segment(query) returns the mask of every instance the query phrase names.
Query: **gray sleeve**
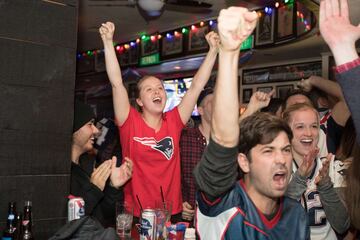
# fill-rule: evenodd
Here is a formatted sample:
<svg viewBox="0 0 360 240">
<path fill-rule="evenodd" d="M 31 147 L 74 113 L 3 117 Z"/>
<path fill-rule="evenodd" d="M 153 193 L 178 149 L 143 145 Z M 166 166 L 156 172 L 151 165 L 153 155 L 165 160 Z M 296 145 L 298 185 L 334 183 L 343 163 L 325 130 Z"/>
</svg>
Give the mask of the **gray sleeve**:
<svg viewBox="0 0 360 240">
<path fill-rule="evenodd" d="M 220 196 L 227 191 L 235 184 L 238 174 L 237 154 L 238 155 L 237 147 L 227 148 L 220 145 L 210 138 L 210 141 L 208 145 L 203 154 L 201 161 L 198 163 L 193 172 L 197 186 L 199 190 L 206 194 L 209 199 L 215 199 Z"/>
<path fill-rule="evenodd" d="M 336 75 L 336 78 L 341 87 L 347 104 L 350 110 L 354 123 L 356 129 L 357 137 L 358 141 L 360 137 L 360 99 L 358 96 L 360 88 L 360 65 L 349 70 L 342 73 Z"/>
<path fill-rule="evenodd" d="M 339 196 L 330 179 L 323 184 L 316 187 L 320 195 L 320 199 L 324 209 L 326 217 L 329 221 L 331 225 L 337 233 L 342 234 L 346 232 L 350 226 L 350 221 L 348 213 L 346 208 L 344 204 Z"/>
<path fill-rule="evenodd" d="M 292 177 L 287 188 L 287 190 L 285 194 L 287 196 L 298 201 L 300 201 L 302 195 L 306 190 L 307 188 L 306 177 L 303 177 L 299 175 L 298 171 L 296 171 L 292 176 Z"/>
</svg>

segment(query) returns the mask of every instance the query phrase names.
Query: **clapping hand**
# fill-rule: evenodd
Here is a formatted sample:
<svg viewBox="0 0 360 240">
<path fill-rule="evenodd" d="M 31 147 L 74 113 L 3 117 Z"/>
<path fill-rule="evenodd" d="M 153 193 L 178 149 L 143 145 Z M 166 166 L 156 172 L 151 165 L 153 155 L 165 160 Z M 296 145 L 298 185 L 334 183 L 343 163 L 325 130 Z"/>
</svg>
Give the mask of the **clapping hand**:
<svg viewBox="0 0 360 240">
<path fill-rule="evenodd" d="M 239 50 L 241 43 L 251 34 L 254 29 L 256 25 L 257 20 L 257 16 L 256 12 L 249 12 L 248 9 L 240 7 L 229 7 L 231 8 L 221 10 L 218 19 L 218 30 L 221 42 L 220 46 L 222 50 L 227 51 L 235 51 Z"/>
<path fill-rule="evenodd" d="M 112 164 L 111 169 L 110 182 L 113 187 L 118 188 L 124 185 L 132 176 L 133 164 L 132 160 L 126 157 L 125 158 L 125 162 L 122 163 L 120 167 L 116 167 L 117 158 L 114 155 L 111 160 L 110 160 Z"/>
<path fill-rule="evenodd" d="M 318 174 L 315 179 L 315 184 L 318 185 L 323 185 L 325 182 L 330 181 L 331 181 L 329 175 L 329 166 L 331 161 L 333 157 L 334 156 L 330 153 L 329 153 L 326 158 L 322 163 L 322 167 L 319 171 Z"/>
<path fill-rule="evenodd" d="M 319 152 L 319 148 L 316 147 L 316 148 L 311 149 L 308 154 L 304 155 L 302 163 L 299 167 L 298 170 L 299 175 L 303 177 L 308 177 L 314 168 L 315 160 Z"/>
<path fill-rule="evenodd" d="M 90 182 L 96 186 L 102 191 L 103 191 L 107 180 L 109 177 L 111 173 L 111 161 L 109 160 L 105 161 L 97 168 L 94 168 L 94 170 L 91 175 Z"/>
</svg>

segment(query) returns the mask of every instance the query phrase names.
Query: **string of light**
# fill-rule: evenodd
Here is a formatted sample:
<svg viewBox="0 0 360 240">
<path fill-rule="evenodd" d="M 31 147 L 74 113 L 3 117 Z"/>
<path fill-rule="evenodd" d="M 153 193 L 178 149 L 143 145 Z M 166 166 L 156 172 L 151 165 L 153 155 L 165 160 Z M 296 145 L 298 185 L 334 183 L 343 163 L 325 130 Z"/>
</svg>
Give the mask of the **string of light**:
<svg viewBox="0 0 360 240">
<path fill-rule="evenodd" d="M 170 41 L 174 38 L 179 38 L 183 35 L 187 35 L 190 31 L 195 32 L 201 27 L 208 26 L 213 30 L 216 26 L 216 19 L 210 19 L 210 20 L 198 22 L 198 23 L 178 28 L 175 30 L 168 31 L 160 33 L 146 34 L 140 36 L 136 39 L 125 43 L 117 44 L 119 43 L 114 43 L 114 47 L 119 54 L 131 48 L 138 47 L 141 43 L 141 41 L 149 41 L 155 42 L 165 37 Z M 274 8 L 278 8 L 282 6 L 293 4 L 295 0 L 282 0 L 284 2 L 276 1 L 271 5 L 266 6 L 262 9 L 258 9 L 257 12 L 258 16 L 261 17 L 263 13 L 270 15 L 274 14 Z M 306 20 L 303 13 L 297 10 L 296 15 L 300 22 L 304 24 L 304 32 L 311 30 L 311 23 Z M 90 50 L 83 52 L 77 53 L 77 58 L 80 59 L 83 57 L 90 57 L 100 53 L 104 51 L 102 48 L 97 50 Z"/>
</svg>

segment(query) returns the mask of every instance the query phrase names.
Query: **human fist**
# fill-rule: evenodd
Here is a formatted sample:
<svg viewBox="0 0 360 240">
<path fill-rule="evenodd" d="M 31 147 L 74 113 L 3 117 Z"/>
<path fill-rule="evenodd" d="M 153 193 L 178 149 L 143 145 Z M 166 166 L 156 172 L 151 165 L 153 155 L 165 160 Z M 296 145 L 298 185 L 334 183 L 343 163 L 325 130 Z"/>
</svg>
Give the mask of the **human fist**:
<svg viewBox="0 0 360 240">
<path fill-rule="evenodd" d="M 113 40 L 113 36 L 115 31 L 115 27 L 114 23 L 110 22 L 105 22 L 107 23 L 102 23 L 100 29 L 99 27 L 99 32 L 101 37 L 103 41 L 110 40 L 112 41 Z"/>
<path fill-rule="evenodd" d="M 225 51 L 235 51 L 239 49 L 242 42 L 251 34 L 254 29 L 256 25 L 257 20 L 257 16 L 256 12 L 249 12 L 248 9 L 240 7 L 229 7 L 231 8 L 221 10 L 218 19 L 218 29 L 221 42 L 221 49 Z"/>
</svg>

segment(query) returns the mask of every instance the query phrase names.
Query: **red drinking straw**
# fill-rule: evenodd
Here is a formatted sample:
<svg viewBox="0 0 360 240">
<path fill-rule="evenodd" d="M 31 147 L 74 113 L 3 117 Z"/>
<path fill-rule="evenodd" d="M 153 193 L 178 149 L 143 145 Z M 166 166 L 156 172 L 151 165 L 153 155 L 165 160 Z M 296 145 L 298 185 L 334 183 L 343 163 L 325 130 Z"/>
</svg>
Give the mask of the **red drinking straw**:
<svg viewBox="0 0 360 240">
<path fill-rule="evenodd" d="M 160 186 L 160 191 L 163 204 L 164 208 L 165 210 L 166 208 L 165 200 L 162 188 L 162 186 Z"/>
<path fill-rule="evenodd" d="M 140 207 L 141 212 L 143 212 L 143 208 L 139 198 L 137 194 L 136 196 L 137 200 Z"/>
</svg>

